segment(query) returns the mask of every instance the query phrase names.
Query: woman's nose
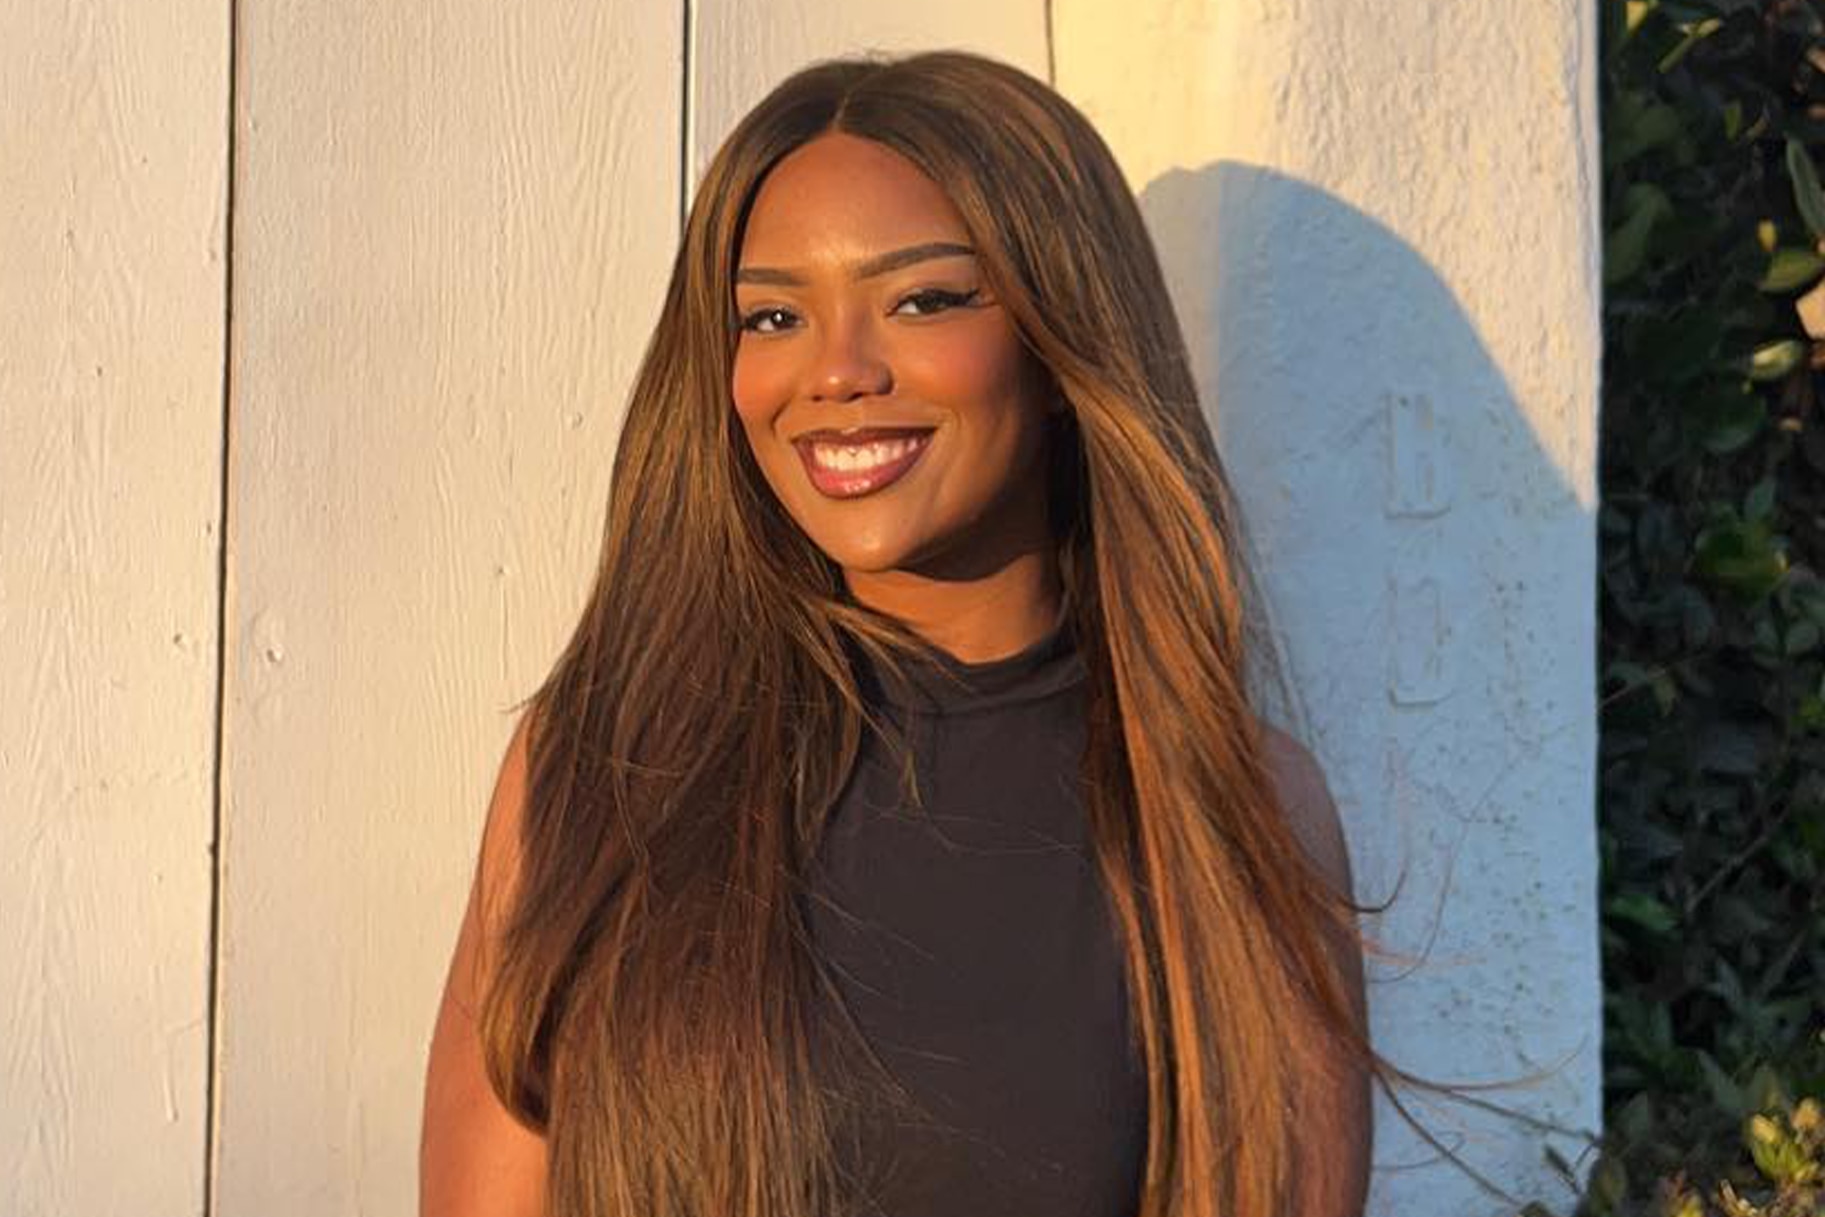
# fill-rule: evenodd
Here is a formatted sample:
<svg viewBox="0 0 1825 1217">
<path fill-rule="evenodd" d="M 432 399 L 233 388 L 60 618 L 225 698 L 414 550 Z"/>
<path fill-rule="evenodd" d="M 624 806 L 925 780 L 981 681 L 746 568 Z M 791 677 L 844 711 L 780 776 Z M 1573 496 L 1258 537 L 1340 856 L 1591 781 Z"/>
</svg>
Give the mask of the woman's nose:
<svg viewBox="0 0 1825 1217">
<path fill-rule="evenodd" d="M 886 393 L 892 387 L 892 376 L 887 362 L 878 351 L 865 319 L 851 319 L 826 327 L 812 370 L 811 396 L 819 400 L 845 401 L 861 395 Z"/>
</svg>

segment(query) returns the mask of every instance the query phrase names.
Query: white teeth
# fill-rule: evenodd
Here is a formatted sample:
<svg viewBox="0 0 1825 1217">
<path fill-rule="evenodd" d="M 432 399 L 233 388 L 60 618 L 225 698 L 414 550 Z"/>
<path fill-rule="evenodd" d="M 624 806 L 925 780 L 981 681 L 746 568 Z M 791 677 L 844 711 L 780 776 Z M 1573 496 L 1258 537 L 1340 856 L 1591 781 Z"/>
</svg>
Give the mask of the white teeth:
<svg viewBox="0 0 1825 1217">
<path fill-rule="evenodd" d="M 856 472 L 875 468 L 903 457 L 914 447 L 924 442 L 924 436 L 917 439 L 904 439 L 860 445 L 844 445 L 825 443 L 812 444 L 812 453 L 815 461 L 824 468 L 845 472 Z"/>
</svg>

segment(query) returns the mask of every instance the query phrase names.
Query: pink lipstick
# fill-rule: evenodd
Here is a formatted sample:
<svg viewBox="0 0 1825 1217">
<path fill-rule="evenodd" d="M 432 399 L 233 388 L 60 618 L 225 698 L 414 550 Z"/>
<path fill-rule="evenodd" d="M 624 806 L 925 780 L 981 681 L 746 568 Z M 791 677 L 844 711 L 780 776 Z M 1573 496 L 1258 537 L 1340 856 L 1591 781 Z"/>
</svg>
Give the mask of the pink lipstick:
<svg viewBox="0 0 1825 1217">
<path fill-rule="evenodd" d="M 869 430 L 837 439 L 836 433 L 824 432 L 798 439 L 795 444 L 812 485 L 823 495 L 834 498 L 855 498 L 880 490 L 898 480 L 915 466 L 931 442 L 933 430 Z"/>
</svg>

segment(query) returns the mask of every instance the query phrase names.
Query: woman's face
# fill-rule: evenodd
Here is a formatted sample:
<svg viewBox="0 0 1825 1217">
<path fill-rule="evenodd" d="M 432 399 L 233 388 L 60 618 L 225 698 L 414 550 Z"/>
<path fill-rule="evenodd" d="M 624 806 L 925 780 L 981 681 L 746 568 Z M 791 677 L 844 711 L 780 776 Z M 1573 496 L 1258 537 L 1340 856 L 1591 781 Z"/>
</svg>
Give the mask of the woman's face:
<svg viewBox="0 0 1825 1217">
<path fill-rule="evenodd" d="M 979 578 L 1045 541 L 1044 470 L 1046 379 L 986 282 L 962 219 L 940 186 L 896 152 L 867 139 L 829 132 L 781 159 L 759 188 L 738 253 L 734 292 L 741 324 L 731 396 L 757 462 L 782 505 L 814 543 L 844 570 L 851 586 L 886 572 L 910 572 L 941 579 Z"/>
</svg>

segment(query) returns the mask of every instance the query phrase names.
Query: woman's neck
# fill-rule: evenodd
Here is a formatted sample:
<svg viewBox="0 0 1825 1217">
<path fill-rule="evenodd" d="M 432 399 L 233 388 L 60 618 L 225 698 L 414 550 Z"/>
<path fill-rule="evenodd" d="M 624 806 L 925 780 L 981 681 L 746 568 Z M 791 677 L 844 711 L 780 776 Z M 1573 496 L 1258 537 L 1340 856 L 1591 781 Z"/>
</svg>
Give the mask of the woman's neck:
<svg viewBox="0 0 1825 1217">
<path fill-rule="evenodd" d="M 946 580 L 907 570 L 872 572 L 845 571 L 845 579 L 851 596 L 859 603 L 894 618 L 937 647 L 964 663 L 983 663 L 1013 655 L 1032 645 L 1058 625 L 1064 608 L 1062 581 L 1053 547 L 1047 546 L 1021 553 L 994 571 L 966 580 Z"/>
</svg>

